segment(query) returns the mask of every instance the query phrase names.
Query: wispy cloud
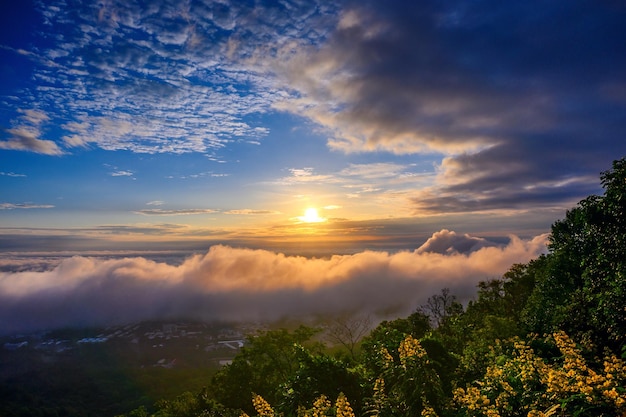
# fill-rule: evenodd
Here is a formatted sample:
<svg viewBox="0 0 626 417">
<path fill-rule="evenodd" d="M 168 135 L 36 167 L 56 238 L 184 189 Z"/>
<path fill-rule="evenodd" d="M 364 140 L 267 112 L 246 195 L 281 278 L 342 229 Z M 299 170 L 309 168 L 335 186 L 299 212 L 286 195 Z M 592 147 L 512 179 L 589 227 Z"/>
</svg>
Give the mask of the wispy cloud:
<svg viewBox="0 0 626 417">
<path fill-rule="evenodd" d="M 145 209 L 136 211 L 133 213 L 149 216 L 170 216 L 187 215 L 191 215 L 208 214 L 217 212 L 216 210 L 210 209 Z"/>
<path fill-rule="evenodd" d="M 0 210 L 4 210 L 25 209 L 48 209 L 56 207 L 53 205 L 46 205 L 27 203 L 0 203 Z"/>
<path fill-rule="evenodd" d="M 316 173 L 314 168 L 310 167 L 304 167 L 302 168 L 289 168 L 288 170 L 290 175 L 282 178 L 278 182 L 285 184 L 319 183 L 331 183 L 335 181 L 332 175 L 322 174 Z"/>
<path fill-rule="evenodd" d="M 244 209 L 232 209 L 234 210 L 229 210 L 224 212 L 224 214 L 241 215 L 273 215 L 282 214 L 278 211 L 266 210 Z"/>
<path fill-rule="evenodd" d="M 37 129 L 24 127 L 5 130 L 9 135 L 7 140 L 0 141 L 0 149 L 23 151 L 29 151 L 42 154 L 56 156 L 66 153 L 52 140 L 39 139 L 40 133 Z"/>
<path fill-rule="evenodd" d="M 27 177 L 25 176 L 27 175 L 18 173 L 10 172 L 0 172 L 0 176 L 16 177 Z"/>
<path fill-rule="evenodd" d="M 169 317 L 183 317 L 213 319 L 268 319 L 343 312 L 367 312 L 375 314 L 394 309 L 400 314 L 411 311 L 443 287 L 448 287 L 464 300 L 474 293 L 476 282 L 505 272 L 511 264 L 526 261 L 545 251 L 547 236 L 543 235 L 527 241 L 512 237 L 507 245 L 475 245 L 463 253 L 457 241 L 454 251 L 442 250 L 432 252 L 432 247 L 449 245 L 450 232 L 443 231 L 429 240 L 430 249 L 392 254 L 370 251 L 326 258 L 306 258 L 262 250 L 240 249 L 220 245 L 214 246 L 205 254 L 192 256 L 177 266 L 151 261 L 142 257 L 107 260 L 79 257 L 63 260 L 56 268 L 40 272 L 0 273 L 0 333 L 58 326 L 106 324 Z M 470 235 L 461 240 L 476 242 Z M 445 241 L 443 245 L 436 245 L 439 240 Z"/>
<path fill-rule="evenodd" d="M 135 174 L 131 171 L 123 170 L 118 170 L 110 173 L 110 175 L 115 177 L 118 176 L 132 176 Z"/>
</svg>

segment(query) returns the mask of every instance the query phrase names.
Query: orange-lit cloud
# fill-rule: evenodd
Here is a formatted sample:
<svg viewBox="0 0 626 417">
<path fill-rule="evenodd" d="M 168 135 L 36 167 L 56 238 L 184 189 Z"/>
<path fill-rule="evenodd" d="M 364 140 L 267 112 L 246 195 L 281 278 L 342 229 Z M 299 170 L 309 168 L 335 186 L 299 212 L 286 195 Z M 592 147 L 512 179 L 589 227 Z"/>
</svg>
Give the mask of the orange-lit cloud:
<svg viewBox="0 0 626 417">
<path fill-rule="evenodd" d="M 526 241 L 513 236 L 505 246 L 475 245 L 477 239 L 470 236 L 454 236 L 453 232 L 441 231 L 419 250 L 394 253 L 365 251 L 350 255 L 336 255 L 325 258 L 310 258 L 286 255 L 274 252 L 217 245 L 204 254 L 191 256 L 178 266 L 149 260 L 142 257 L 107 260 L 83 257 L 65 259 L 53 269 L 41 272 L 0 272 L 0 333 L 58 326 L 104 324 L 173 317 L 254 320 L 329 314 L 347 311 L 376 313 L 393 309 L 406 314 L 446 286 L 465 300 L 472 294 L 478 281 L 500 276 L 514 263 L 527 262 L 546 250 L 547 235 L 542 235 Z"/>
</svg>

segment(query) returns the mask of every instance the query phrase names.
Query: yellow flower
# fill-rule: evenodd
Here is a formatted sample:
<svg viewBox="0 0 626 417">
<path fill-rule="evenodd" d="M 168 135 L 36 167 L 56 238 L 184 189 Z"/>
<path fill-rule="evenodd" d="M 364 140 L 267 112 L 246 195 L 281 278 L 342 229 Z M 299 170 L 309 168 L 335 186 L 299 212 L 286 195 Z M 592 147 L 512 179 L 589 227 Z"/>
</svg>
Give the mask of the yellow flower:
<svg viewBox="0 0 626 417">
<path fill-rule="evenodd" d="M 384 364 L 385 368 L 387 368 L 392 365 L 394 361 L 393 357 L 384 346 L 380 349 L 380 353 L 383 359 Z"/>
<path fill-rule="evenodd" d="M 258 395 L 253 395 L 253 405 L 260 417 L 274 417 L 275 413 L 271 406 L 262 396 Z"/>
<path fill-rule="evenodd" d="M 426 352 L 417 339 L 414 338 L 409 334 L 400 344 L 398 351 L 400 359 L 403 365 L 406 366 L 406 359 L 413 357 L 422 358 L 427 356 Z"/>
<path fill-rule="evenodd" d="M 436 413 L 433 408 L 427 405 L 426 405 L 422 411 L 420 415 L 422 417 L 438 417 Z"/>
<path fill-rule="evenodd" d="M 353 410 L 350 405 L 347 399 L 343 393 L 340 393 L 336 401 L 336 417 L 355 417 Z"/>
<path fill-rule="evenodd" d="M 322 395 L 315 400 L 313 404 L 313 411 L 312 416 L 315 417 L 322 417 L 326 415 L 327 410 L 331 407 L 331 403 L 330 402 L 325 395 L 322 394 Z"/>
</svg>

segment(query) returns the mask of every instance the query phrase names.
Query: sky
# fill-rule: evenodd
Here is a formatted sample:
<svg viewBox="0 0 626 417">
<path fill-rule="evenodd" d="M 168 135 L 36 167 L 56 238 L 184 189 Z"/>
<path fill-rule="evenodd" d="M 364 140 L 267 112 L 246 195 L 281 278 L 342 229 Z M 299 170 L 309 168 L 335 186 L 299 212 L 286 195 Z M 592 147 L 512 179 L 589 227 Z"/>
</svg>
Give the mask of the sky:
<svg viewBox="0 0 626 417">
<path fill-rule="evenodd" d="M 171 316 L 254 319 L 342 311 L 408 311 L 445 286 L 467 298 L 478 281 L 499 276 L 514 263 L 527 262 L 545 251 L 551 224 L 587 195 L 602 193 L 599 176 L 626 152 L 626 7 L 622 1 L 467 1 L 143 0 L 27 0 L 0 4 L 0 323 L 0 333 L 74 324 L 97 324 Z"/>
</svg>

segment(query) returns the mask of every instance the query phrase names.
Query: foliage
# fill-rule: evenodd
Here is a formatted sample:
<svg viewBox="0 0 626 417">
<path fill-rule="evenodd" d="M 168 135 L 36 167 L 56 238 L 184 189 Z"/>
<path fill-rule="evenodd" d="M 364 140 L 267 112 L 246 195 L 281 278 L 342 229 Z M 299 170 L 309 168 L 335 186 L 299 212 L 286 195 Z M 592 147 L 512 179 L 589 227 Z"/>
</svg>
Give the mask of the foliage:
<svg viewBox="0 0 626 417">
<path fill-rule="evenodd" d="M 434 364 L 420 342 L 411 335 L 407 335 L 392 352 L 381 346 L 378 358 L 381 363 L 379 367 L 382 371 L 376 377 L 374 384 L 373 394 L 369 402 L 369 412 L 376 416 L 393 416 L 418 415 L 431 410 L 441 413 L 445 406 L 445 397 L 440 377 Z"/>
<path fill-rule="evenodd" d="M 456 390 L 454 394 L 455 403 L 468 415 L 479 416 L 545 416 L 558 411 L 563 415 L 614 416 L 626 414 L 626 363 L 609 352 L 603 357 L 602 366 L 594 366 L 593 362 L 585 359 L 580 348 L 563 331 L 552 334 L 550 340 L 559 350 L 560 356 L 553 358 L 541 358 L 528 342 L 517 338 L 495 345 L 490 354 L 491 363 L 481 379 L 470 385 Z"/>
<path fill-rule="evenodd" d="M 335 342 L 343 344 L 351 356 L 343 360 L 329 355 L 322 346 L 310 341 L 316 330 L 303 327 L 293 332 L 282 330 L 263 333 L 249 339 L 248 345 L 234 361 L 215 376 L 208 389 L 198 396 L 188 394 L 173 401 L 159 403 L 155 417 L 198 415 L 231 417 L 237 408 L 244 411 L 241 415 L 298 417 L 345 416 L 364 415 L 382 417 L 411 416 L 500 416 L 504 417 L 589 416 L 626 416 L 626 159 L 613 163 L 613 169 L 601 174 L 604 196 L 589 196 L 553 225 L 549 253 L 525 264 L 515 264 L 500 278 L 478 283 L 476 298 L 464 309 L 447 288 L 429 298 L 427 303 L 408 317 L 382 322 L 360 341 L 360 355 L 356 354 L 363 326 L 344 320 L 337 329 Z M 137 409 L 135 416 L 148 416 L 146 409 Z"/>
<path fill-rule="evenodd" d="M 346 363 L 325 354 L 313 354 L 302 347 L 298 347 L 297 354 L 299 368 L 294 374 L 283 386 L 283 398 L 279 408 L 287 414 L 295 414 L 298 408 L 311 403 L 322 395 L 331 398 L 337 397 L 341 393 L 345 393 L 348 397 L 353 399 L 353 407 L 359 414 L 362 408 L 361 399 L 365 394 L 363 387 L 367 383 L 361 367 L 351 368 Z"/>
<path fill-rule="evenodd" d="M 314 351 L 319 351 L 321 347 L 310 339 L 319 331 L 305 326 L 301 326 L 292 332 L 284 329 L 266 331 L 248 338 L 247 344 L 233 362 L 218 372 L 213 378 L 210 385 L 210 391 L 218 402 L 229 408 L 240 409 L 251 412 L 249 399 L 253 392 L 261 395 L 272 403 L 278 403 L 282 398 L 282 392 L 281 385 L 293 376 L 300 366 L 297 356 L 298 352 L 297 346 L 305 345 Z"/>
<path fill-rule="evenodd" d="M 406 318 L 401 318 L 391 321 L 383 321 L 363 339 L 361 344 L 363 353 L 362 359 L 364 366 L 375 374 L 379 374 L 383 370 L 380 358 L 380 353 L 382 348 L 388 351 L 394 351 L 408 334 L 418 339 L 425 336 L 431 328 L 429 317 L 419 309 Z"/>
<path fill-rule="evenodd" d="M 534 331 L 542 333 L 562 329 L 573 335 L 601 346 L 608 346 L 615 350 L 623 349 L 626 342 L 626 310 L 625 306 L 626 292 L 626 158 L 614 162 L 612 169 L 601 174 L 601 181 L 605 191 L 603 196 L 591 196 L 583 200 L 574 208 L 566 213 L 565 219 L 557 221 L 552 227 L 549 259 L 543 279 L 539 281 L 525 310 L 525 322 Z"/>
</svg>

